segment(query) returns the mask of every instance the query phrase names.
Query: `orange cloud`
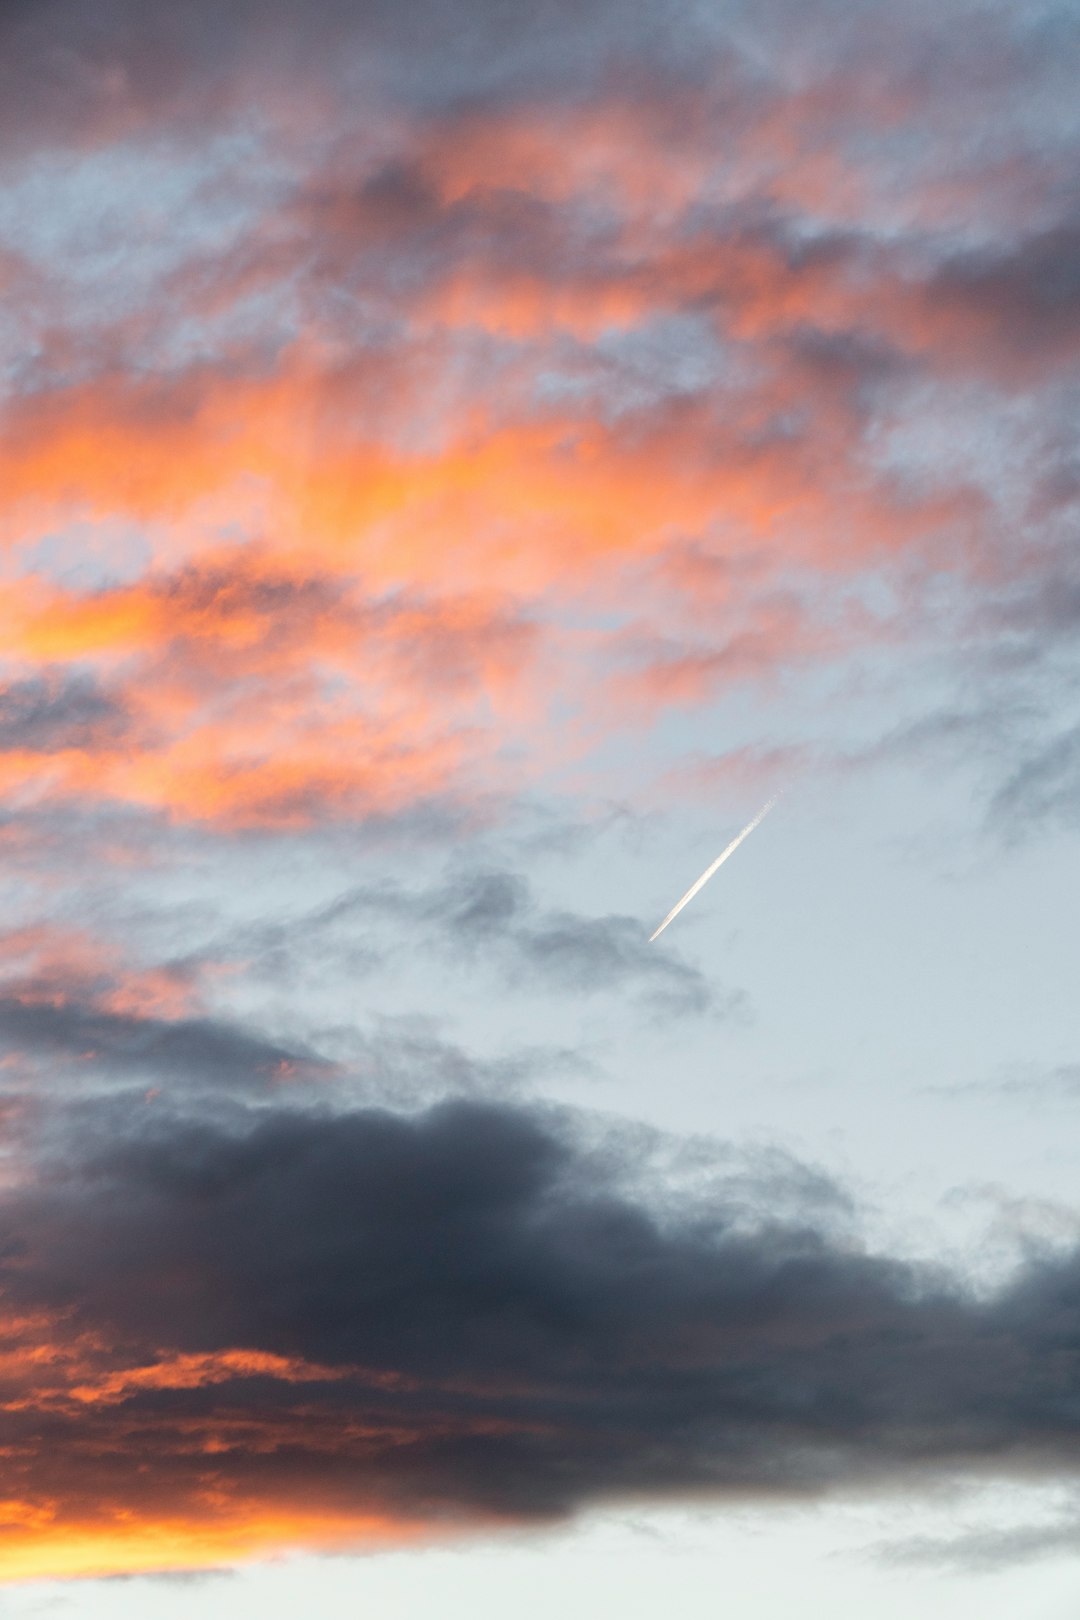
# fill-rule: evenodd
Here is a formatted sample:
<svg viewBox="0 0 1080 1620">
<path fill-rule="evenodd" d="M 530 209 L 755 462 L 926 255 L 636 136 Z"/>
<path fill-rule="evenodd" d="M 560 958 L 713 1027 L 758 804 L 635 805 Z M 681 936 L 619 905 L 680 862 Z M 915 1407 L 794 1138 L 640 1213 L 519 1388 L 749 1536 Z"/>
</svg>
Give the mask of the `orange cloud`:
<svg viewBox="0 0 1080 1620">
<path fill-rule="evenodd" d="M 184 819 L 243 824 L 301 825 L 325 815 L 388 810 L 452 789 L 461 772 L 484 757 L 484 732 L 500 709 L 521 715 L 520 683 L 536 638 L 530 625 L 491 592 L 427 601 L 417 596 L 372 598 L 334 579 L 292 575 L 270 566 L 264 553 L 250 551 L 207 560 L 202 567 L 86 594 L 11 586 L 0 597 L 10 652 L 33 666 L 96 668 L 110 681 L 111 702 L 124 723 L 70 746 L 35 750 L 31 739 L 0 751 L 0 788 L 29 800 L 77 795 L 141 805 Z"/>
<path fill-rule="evenodd" d="M 786 383 L 734 404 L 726 419 L 704 400 L 680 402 L 619 423 L 579 416 L 464 421 L 447 443 L 408 452 L 349 428 L 351 374 L 313 375 L 299 350 L 277 376 L 257 381 L 204 376 L 189 397 L 109 385 L 26 407 L 0 456 L 12 545 L 75 508 L 98 520 L 142 522 L 175 560 L 130 584 L 79 592 L 35 580 L 0 585 L 0 634 L 24 669 L 96 670 L 126 721 L 91 742 L 41 753 L 26 743 L 0 751 L 0 792 L 17 804 L 74 798 L 123 803 L 210 826 L 299 828 L 319 819 L 393 813 L 434 796 L 467 802 L 503 780 L 502 751 L 513 749 L 516 776 L 545 766 L 548 715 L 556 702 L 625 724 L 621 661 L 627 623 L 639 614 L 641 578 L 661 580 L 647 633 L 665 648 L 648 683 L 653 703 L 698 701 L 712 690 L 792 661 L 841 651 L 853 626 L 835 618 L 821 627 L 776 605 L 768 579 L 801 568 L 833 587 L 875 561 L 935 545 L 935 567 L 962 552 L 979 519 L 979 501 L 966 489 L 900 499 L 853 462 L 851 414 L 822 387 L 812 433 L 791 438 L 773 423 L 801 409 L 798 388 Z M 754 598 L 736 583 L 723 603 L 710 595 L 709 647 L 685 630 L 705 601 L 665 559 L 689 536 L 720 562 L 757 557 Z M 253 543 L 222 548 L 217 519 L 254 479 L 274 517 Z M 601 617 L 610 631 L 573 628 Z M 741 301 L 753 326 L 753 297 Z"/>
<path fill-rule="evenodd" d="M 462 115 L 402 134 L 398 160 L 378 170 L 346 140 L 225 253 L 171 271 L 159 325 L 226 315 L 252 295 L 289 284 L 301 316 L 271 365 L 224 338 L 215 359 L 148 376 L 122 360 L 146 325 L 126 317 L 102 338 L 104 359 L 90 379 L 30 390 L 8 408 L 0 456 L 5 502 L 0 535 L 13 561 L 0 587 L 0 637 L 24 673 L 93 670 L 125 722 L 45 752 L 25 737 L 0 748 L 0 791 L 12 805 L 115 802 L 206 826 L 299 829 L 318 819 L 390 814 L 434 797 L 467 801 L 545 768 L 558 711 L 563 752 L 582 746 L 578 726 L 625 725 L 642 695 L 653 712 L 811 658 L 830 658 L 885 629 L 837 602 L 850 578 L 902 556 L 931 568 L 977 569 L 985 498 L 961 480 L 913 494 L 873 461 L 858 391 L 875 364 L 978 367 L 1003 302 L 1016 295 L 1007 277 L 918 278 L 888 246 L 840 227 L 858 215 L 868 178 L 829 133 L 844 87 L 833 82 L 727 113 L 710 91 L 677 108 L 664 93 Z M 713 384 L 649 388 L 635 401 L 605 379 L 593 338 L 687 314 L 726 347 Z M 97 590 L 65 589 L 43 578 L 38 542 L 73 522 L 137 526 L 153 556 L 142 579 Z M 359 285 L 393 330 L 393 341 L 357 341 L 327 310 Z M 702 591 L 673 559 L 692 547 L 729 570 L 724 588 Z M 744 187 L 770 204 L 753 221 L 732 213 Z M 817 208 L 817 231 L 801 234 L 778 209 Z M 545 394 L 549 366 L 568 370 L 563 391 Z M 719 130 L 732 136 L 721 167 L 710 143 Z M 903 96 L 884 109 L 891 120 L 911 112 Z M 796 572 L 803 600 L 782 595 Z"/>
<path fill-rule="evenodd" d="M 140 388 L 85 390 L 24 411 L 0 458 L 6 488 L 8 544 L 23 543 L 68 508 L 101 521 L 123 517 L 177 533 L 176 546 L 220 555 L 220 539 L 200 530 L 199 503 L 243 494 L 245 481 L 265 484 L 274 525 L 258 537 L 261 550 L 295 575 L 305 569 L 360 576 L 374 592 L 407 583 L 415 590 L 495 589 L 526 597 L 657 552 L 677 534 L 695 533 L 722 521 L 732 535 L 768 540 L 786 556 L 862 562 L 889 541 L 919 532 L 863 477 L 846 501 L 829 484 L 829 458 L 849 448 L 829 437 L 768 442 L 769 414 L 792 401 L 768 391 L 733 401 L 726 419 L 702 401 L 683 401 L 620 425 L 578 414 L 498 423 L 477 412 L 436 449 L 406 451 L 337 425 L 348 410 L 353 380 L 347 373 L 314 378 L 298 362 L 262 383 L 204 378 L 193 401 L 142 399 Z M 120 649 L 148 632 L 147 603 L 119 592 L 78 610 L 44 604 L 21 635 L 39 656 Z M 860 505 L 872 511 L 887 532 L 864 530 Z M 241 646 L 251 626 L 234 615 L 230 632 Z M 8 585 L 5 619 L 26 592 Z M 812 286 L 799 299 L 815 301 Z"/>
<path fill-rule="evenodd" d="M 40 923 L 0 932 L 0 992 L 24 1004 L 60 1007 L 76 1000 L 111 1013 L 177 1019 L 191 1014 L 199 1007 L 194 973 L 182 967 L 161 965 L 133 969 L 118 946 L 82 929 Z"/>
<path fill-rule="evenodd" d="M 389 1395 L 419 1385 L 392 1372 L 320 1365 L 251 1348 L 160 1356 L 152 1362 L 116 1366 L 118 1352 L 87 1334 L 66 1337 L 63 1316 L 0 1319 L 0 1406 L 11 1434 L 24 1433 L 23 1442 L 0 1447 L 12 1485 L 26 1488 L 0 1502 L 0 1563 L 5 1581 L 70 1578 L 179 1569 L 203 1569 L 296 1550 L 325 1551 L 396 1543 L 435 1531 L 423 1515 L 406 1518 L 365 1502 L 378 1494 L 371 1481 L 359 1492 L 349 1481 L 358 1464 L 387 1446 L 409 1447 L 409 1423 L 382 1415 L 369 1426 L 347 1410 L 310 1404 L 311 1389 L 347 1381 Z M 249 1385 L 256 1379 L 296 1388 L 296 1398 L 283 1407 L 279 1397 L 262 1413 L 252 1399 L 231 1400 L 228 1385 Z M 64 1430 L 70 1467 L 54 1467 L 27 1426 L 39 1418 Z M 424 1432 L 441 1423 L 449 1439 L 459 1432 L 498 1432 L 500 1424 L 428 1416 Z M 222 1394 L 198 1413 L 167 1404 L 168 1396 L 217 1390 Z M 453 1527 L 444 1514 L 441 1534 Z M 144 1395 L 160 1404 L 143 1407 Z"/>
</svg>

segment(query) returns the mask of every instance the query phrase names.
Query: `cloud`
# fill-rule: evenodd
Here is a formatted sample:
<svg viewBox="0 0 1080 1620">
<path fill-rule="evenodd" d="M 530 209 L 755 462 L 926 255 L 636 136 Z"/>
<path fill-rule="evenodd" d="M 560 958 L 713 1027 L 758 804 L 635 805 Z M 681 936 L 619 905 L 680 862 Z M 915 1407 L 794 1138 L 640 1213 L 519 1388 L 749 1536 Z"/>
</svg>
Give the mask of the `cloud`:
<svg viewBox="0 0 1080 1620">
<path fill-rule="evenodd" d="M 111 1012 L 92 1005 L 35 1003 L 11 996 L 0 998 L 0 1041 L 12 1055 L 49 1056 L 73 1065 L 84 1075 L 104 1076 L 114 1080 L 138 1074 L 150 1081 L 178 1082 L 207 1090 L 261 1088 L 271 1083 L 334 1075 L 337 1067 L 310 1050 L 268 1039 L 227 1020 L 204 1017 L 175 1019 Z"/>
<path fill-rule="evenodd" d="M 977 604 L 995 595 L 982 560 L 1011 551 L 1016 515 L 1055 488 L 1044 444 L 1068 367 L 1074 221 L 1056 175 L 1059 45 L 986 4 L 979 34 L 915 6 L 896 18 L 875 7 L 823 36 L 790 7 L 704 18 L 697 7 L 600 7 L 540 24 L 472 4 L 430 10 L 431 42 L 449 32 L 446 54 L 415 56 L 397 18 L 380 5 L 254 11 L 58 6 L 8 16 L 13 61 L 67 86 L 69 106 L 86 178 L 61 210 L 45 164 L 19 160 L 37 186 L 25 211 L 79 217 L 54 241 L 36 241 L 39 276 L 16 275 L 19 353 L 2 454 L 7 538 L 18 552 L 79 522 L 139 530 L 152 559 L 142 578 L 95 592 L 19 587 L 4 594 L 0 622 L 34 682 L 44 666 L 87 664 L 129 715 L 127 747 L 59 750 L 47 773 L 31 758 L 5 765 L 10 792 L 124 803 L 225 832 L 401 815 L 428 801 L 496 792 L 550 763 L 555 715 L 564 748 L 649 717 L 875 646 L 954 629 L 932 591 L 945 573 Z M 120 293 L 101 304 L 74 294 L 73 266 L 109 246 L 152 180 L 142 171 L 100 169 L 101 152 L 130 153 L 151 106 L 143 82 L 158 82 L 160 172 L 182 174 L 185 205 L 155 217 L 162 250 L 117 258 Z M 922 617 L 864 605 L 881 573 L 925 581 Z M 995 84 L 994 153 L 965 141 L 953 114 Z M 372 56 L 384 88 L 377 99 L 340 87 Z M 44 16 L 69 20 L 66 53 L 49 52 Z M 971 432 L 952 434 L 959 396 L 978 401 Z M 1028 545 L 1016 568 L 1043 581 L 1047 558 Z M 1012 434 L 1006 489 L 991 416 Z M 6 231 L 26 253 L 17 207 Z"/>
<path fill-rule="evenodd" d="M 1080 1442 L 1073 1414 L 1080 1269 L 1075 1254 L 1028 1264 L 992 1297 L 977 1297 L 948 1275 L 866 1252 L 821 1217 L 820 1197 L 782 1222 L 769 1217 L 769 1192 L 743 1179 L 681 1202 L 640 1192 L 641 1145 L 577 1137 L 572 1120 L 520 1108 L 456 1101 L 414 1115 L 366 1110 L 330 1114 L 271 1107 L 209 1121 L 101 1102 L 82 1106 L 29 1176 L 4 1193 L 6 1242 L 2 1272 L 10 1351 L 4 1363 L 4 1423 L 18 1457 L 9 1537 L 18 1557 L 48 1559 L 55 1536 L 101 1537 L 117 1567 L 155 1521 L 188 1525 L 193 1550 L 229 1533 L 257 1548 L 267 1516 L 278 1515 L 282 1539 L 314 1540 L 313 1511 L 331 1539 L 381 1526 L 551 1518 L 596 1500 L 641 1495 L 815 1494 L 838 1487 L 964 1471 L 1075 1476 Z M 128 1528 L 119 1540 L 106 1528 L 121 1512 Z M 30 1353 L 46 1329 L 53 1349 Z"/>
<path fill-rule="evenodd" d="M 469 1051 L 454 1034 L 462 994 L 486 1005 L 510 985 L 534 996 L 639 990 L 639 1009 L 656 1016 L 716 1005 L 720 1000 L 694 969 L 672 957 L 666 968 L 654 967 L 632 935 L 641 925 L 546 911 L 524 884 L 524 907 L 504 936 L 470 944 L 449 916 L 437 923 L 435 913 L 462 902 L 464 886 L 446 881 L 421 890 L 384 882 L 337 890 L 342 874 L 321 873 L 318 886 L 333 897 L 310 909 L 296 909 L 287 886 L 238 892 L 222 880 L 243 860 L 261 873 L 265 854 L 259 843 L 249 850 L 206 847 L 208 885 L 187 878 L 182 905 L 161 894 L 153 867 L 139 902 L 134 889 L 118 892 L 113 868 L 75 898 L 65 883 L 47 921 L 33 890 L 24 908 L 32 919 L 0 930 L 0 1076 L 3 1107 L 34 1114 L 54 1097 L 119 1092 L 156 1105 L 182 1093 L 210 1109 L 236 1098 L 321 1092 L 341 1104 L 358 1100 L 413 1107 L 442 1095 L 515 1097 L 552 1078 L 593 1076 L 596 1062 L 577 1048 L 570 1026 L 548 1024 L 528 1040 L 485 1042 L 483 1052 Z M 422 989 L 419 1005 L 403 1002 L 395 972 L 426 957 L 465 971 L 448 1007 Z M 546 949 L 553 926 L 587 936 L 575 959 L 572 988 L 561 969 L 532 968 L 526 951 Z M 330 846 L 348 873 L 356 851 Z M 117 859 L 132 858 L 131 842 Z"/>
<path fill-rule="evenodd" d="M 1080 724 L 1046 741 L 1044 745 L 1021 760 L 996 792 L 991 804 L 991 815 L 998 824 L 1016 834 L 1023 834 L 1034 823 L 1054 822 L 1068 826 L 1075 824 L 1080 813 Z"/>
<path fill-rule="evenodd" d="M 675 793 L 692 775 L 648 730 L 672 710 L 752 693 L 774 699 L 790 672 L 828 671 L 822 723 L 843 734 L 860 658 L 936 659 L 946 690 L 854 756 L 836 738 L 760 738 L 702 765 L 698 778 L 973 750 L 992 778 L 993 814 L 1009 827 L 1072 815 L 1078 775 L 1072 644 L 1077 468 L 1068 426 L 1077 363 L 1076 29 L 1067 1 L 12 0 L 0 10 L 0 789 L 6 871 L 85 915 L 98 877 L 148 900 L 205 891 L 220 875 L 222 934 L 231 917 L 280 915 L 331 890 L 358 827 L 459 842 L 484 818 L 550 791 L 582 805 L 610 797 L 611 742 L 632 738 L 635 792 L 647 797 L 650 761 Z M 1033 1253 L 996 1293 L 862 1249 L 811 1172 L 749 1173 L 692 1198 L 673 1173 L 650 1186 L 640 1139 L 509 1103 L 505 1097 L 574 1055 L 535 1051 L 477 1060 L 428 1020 L 368 1010 L 348 1022 L 358 971 L 412 957 L 485 974 L 484 988 L 631 999 L 670 1017 L 731 1005 L 632 915 L 543 899 L 519 871 L 460 868 L 448 880 L 353 887 L 340 900 L 285 922 L 256 920 L 232 1005 L 209 994 L 200 951 L 132 967 L 132 952 L 15 929 L 0 942 L 0 1033 L 13 1088 L 3 1099 L 0 1403 L 5 1568 L 18 1574 L 181 1568 L 292 1546 L 425 1534 L 435 1525 L 568 1515 L 597 1500 L 661 1495 L 813 1494 L 947 1470 L 1075 1476 L 1079 1262 Z M 268 985 L 275 990 L 273 1028 L 250 1012 Z"/>
<path fill-rule="evenodd" d="M 8 1086 L 0 1101 L 15 1122 L 27 1113 L 36 1119 L 57 1095 L 113 1093 L 131 1100 L 133 1082 L 148 1088 L 136 1100 L 168 1103 L 178 1095 L 201 1098 L 206 1107 L 229 1106 L 238 1098 L 332 1087 L 337 1099 L 360 1098 L 413 1106 L 437 1096 L 512 1096 L 542 1075 L 590 1068 L 581 1055 L 553 1046 L 525 1048 L 480 1059 L 444 1037 L 436 1020 L 417 1014 L 392 1016 L 380 1013 L 316 1028 L 296 1005 L 302 959 L 309 973 L 327 980 L 330 964 L 351 983 L 358 967 L 351 951 L 318 952 L 315 933 L 302 940 L 297 926 L 263 927 L 243 932 L 244 946 L 272 962 L 227 959 L 198 949 L 175 961 L 133 967 L 109 942 L 78 931 L 44 927 L 15 929 L 0 937 L 0 1067 L 7 1071 Z M 260 971 L 277 986 L 284 980 L 291 986 L 290 1015 L 278 1007 L 274 1034 L 258 1019 L 206 1003 L 238 972 L 258 981 Z M 292 949 L 283 959 L 283 939 Z"/>
<path fill-rule="evenodd" d="M 543 905 L 525 875 L 507 868 L 470 866 L 423 890 L 385 882 L 348 890 L 318 910 L 283 921 L 241 930 L 223 949 L 252 959 L 277 979 L 295 977 L 305 963 L 339 960 L 371 968 L 381 960 L 392 965 L 404 937 L 409 955 L 433 954 L 460 967 L 482 966 L 511 988 L 533 993 L 575 997 L 637 990 L 640 1004 L 659 1017 L 739 1010 L 739 995 L 719 992 L 700 971 L 671 950 L 650 945 L 642 918 L 616 913 L 590 915 L 565 907 Z"/>
<path fill-rule="evenodd" d="M 25 801 L 126 804 L 227 828 L 305 826 L 315 821 L 409 809 L 420 800 L 461 789 L 500 744 L 489 719 L 504 701 L 511 707 L 536 645 L 536 630 L 505 596 L 461 591 L 434 599 L 403 590 L 366 592 L 353 580 L 273 566 L 257 549 L 92 591 L 65 590 L 40 582 L 0 592 L 9 655 L 48 669 L 0 690 L 0 774 Z M 97 666 L 110 685 L 107 698 L 87 670 Z"/>
<path fill-rule="evenodd" d="M 934 1567 L 968 1575 L 992 1574 L 1041 1559 L 1075 1555 L 1078 1543 L 1075 1514 L 1071 1513 L 1057 1523 L 1000 1525 L 988 1530 L 960 1530 L 952 1536 L 910 1538 L 882 1545 L 876 1552 L 886 1563 L 899 1567 Z"/>
<path fill-rule="evenodd" d="M 125 710 L 89 680 L 53 674 L 10 683 L 0 688 L 0 752 L 56 753 L 69 748 L 99 745 L 104 738 L 114 743 L 125 733 L 127 716 Z"/>
<path fill-rule="evenodd" d="M 516 983 L 537 983 L 550 991 L 573 994 L 626 988 L 636 982 L 657 1010 L 672 1013 L 703 1012 L 716 1005 L 714 993 L 701 973 L 668 952 L 651 950 L 641 919 L 623 915 L 587 916 L 568 910 L 539 908 L 524 878 L 505 871 L 475 871 L 451 880 L 442 891 L 420 899 L 420 915 L 441 930 L 450 949 L 485 955 Z"/>
<path fill-rule="evenodd" d="M 602 3 L 585 12 L 563 0 L 551 0 L 541 14 L 509 13 L 489 0 L 448 7 L 439 0 L 422 0 L 408 20 L 388 0 L 319 0 L 301 13 L 294 0 L 242 1 L 226 16 L 203 0 L 174 11 L 117 0 L 93 8 L 82 0 L 48 0 L 44 5 L 15 2 L 5 5 L 0 32 L 6 63 L 6 116 L 2 128 L 8 150 L 96 141 L 139 131 L 149 122 L 188 133 L 232 116 L 248 101 L 279 112 L 290 83 L 304 92 L 376 88 L 421 118 L 458 104 L 467 94 L 497 101 L 515 95 L 576 98 L 607 76 L 612 58 L 695 71 L 693 43 L 708 36 L 691 5 L 674 0 L 659 18 L 650 5 Z M 427 70 L 416 71 L 416 38 L 426 41 Z M 58 30 L 66 45 L 57 51 Z"/>
<path fill-rule="evenodd" d="M 942 265 L 928 291 L 928 297 L 962 313 L 969 312 L 983 323 L 995 341 L 1011 350 L 1021 364 L 1038 367 L 1049 354 L 1066 363 L 1075 359 L 1080 341 L 1080 224 L 1071 218 L 1005 247 L 960 255 Z"/>
</svg>

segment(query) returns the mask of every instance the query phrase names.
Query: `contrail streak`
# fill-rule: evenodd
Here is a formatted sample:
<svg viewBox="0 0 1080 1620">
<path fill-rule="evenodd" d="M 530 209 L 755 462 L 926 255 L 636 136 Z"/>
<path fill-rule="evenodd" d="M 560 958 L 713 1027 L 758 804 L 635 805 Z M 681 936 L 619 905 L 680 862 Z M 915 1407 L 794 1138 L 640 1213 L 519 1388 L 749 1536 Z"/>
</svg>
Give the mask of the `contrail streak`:
<svg viewBox="0 0 1080 1620">
<path fill-rule="evenodd" d="M 756 829 L 775 804 L 776 795 L 761 808 L 750 822 L 729 844 L 693 884 L 666 916 L 658 927 L 650 937 L 650 943 L 656 939 L 676 916 L 701 889 L 750 833 Z"/>
</svg>

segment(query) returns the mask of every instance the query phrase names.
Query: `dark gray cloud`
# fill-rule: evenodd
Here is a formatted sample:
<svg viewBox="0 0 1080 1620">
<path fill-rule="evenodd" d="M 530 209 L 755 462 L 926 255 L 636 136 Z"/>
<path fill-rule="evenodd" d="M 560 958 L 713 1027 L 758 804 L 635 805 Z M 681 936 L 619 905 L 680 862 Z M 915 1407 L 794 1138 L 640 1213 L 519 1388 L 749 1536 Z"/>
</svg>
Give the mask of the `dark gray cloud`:
<svg viewBox="0 0 1080 1620">
<path fill-rule="evenodd" d="M 154 1097 L 201 1096 L 208 1106 L 227 1106 L 235 1099 L 333 1085 L 336 1096 L 411 1106 L 443 1095 L 511 1097 L 544 1075 L 589 1072 L 589 1060 L 571 1050 L 553 1046 L 525 1048 L 481 1058 L 442 1036 L 435 1022 L 420 1015 L 373 1018 L 317 1031 L 313 1038 L 268 1033 L 229 1016 L 161 1016 L 135 1011 L 115 1011 L 86 995 L 59 991 L 55 982 L 28 997 L 25 987 L 0 995 L 0 1051 L 14 1064 L 13 1075 L 32 1076 L 32 1089 L 0 1094 L 0 1121 L 6 1105 L 16 1117 L 32 1098 L 38 1105 L 74 1089 L 95 1094 L 110 1091 L 129 1096 L 133 1080 L 144 1083 Z"/>
<path fill-rule="evenodd" d="M 461 101 L 529 94 L 578 96 L 617 66 L 700 76 L 700 51 L 712 32 L 690 0 L 579 5 L 557 0 L 524 9 L 493 0 L 420 0 L 406 10 L 388 0 L 318 0 L 302 9 L 292 0 L 243 0 L 226 11 L 199 0 L 166 8 L 123 0 L 30 0 L 23 4 L 9 2 L 0 14 L 0 86 L 5 114 L 0 125 L 9 149 L 125 133 L 147 121 L 189 129 L 228 118 L 244 100 L 260 93 L 270 101 L 288 77 L 294 86 L 312 74 L 371 86 L 420 113 L 435 113 Z"/>
<path fill-rule="evenodd" d="M 992 325 L 994 338 L 1018 356 L 1036 360 L 1049 349 L 1061 356 L 1075 358 L 1080 348 L 1080 224 L 1071 218 L 1006 246 L 958 255 L 943 265 L 927 288 L 929 298 L 984 316 Z"/>
<path fill-rule="evenodd" d="M 748 7 L 739 0 L 707 9 L 686 0 L 601 0 L 584 8 L 569 0 L 549 0 L 525 10 L 494 0 L 421 0 L 404 12 L 390 0 L 315 0 L 302 8 L 293 0 L 240 0 L 225 13 L 200 0 L 165 7 L 141 6 L 130 0 L 6 0 L 0 20 L 14 63 L 50 68 L 57 92 L 64 81 L 87 97 L 104 98 L 110 86 L 95 82 L 89 69 L 128 59 L 157 71 L 150 87 L 167 96 L 174 76 L 198 66 L 207 76 L 245 54 L 285 52 L 295 67 L 364 45 L 397 59 L 399 93 L 410 89 L 417 105 L 460 96 L 465 75 L 474 85 L 579 89 L 601 68 L 620 66 L 625 74 L 646 64 L 699 81 L 707 79 L 701 56 L 728 42 L 758 45 L 783 73 L 839 66 L 853 77 L 872 67 L 907 91 L 942 95 L 951 88 L 960 102 L 1058 68 L 1077 46 L 1075 19 L 1066 3 L 1019 9 L 989 0 L 954 16 L 915 0 L 898 10 L 879 1 L 856 7 L 848 0 L 821 0 L 802 8 L 786 0 Z M 842 113 L 861 105 L 857 95 L 847 104 L 836 86 Z M 926 33 L 936 35 L 937 52 L 927 48 Z"/>
<path fill-rule="evenodd" d="M 0 1042 L 10 1053 L 52 1061 L 54 1078 L 61 1079 L 56 1063 L 90 1077 L 129 1081 L 132 1075 L 144 1076 L 149 1084 L 159 1081 L 199 1089 L 232 1091 L 266 1087 L 269 1083 L 333 1075 L 337 1066 L 302 1044 L 274 1040 L 224 1018 L 206 1017 L 167 1018 L 117 1011 L 71 996 L 56 1000 L 29 1000 L 17 994 L 0 995 Z"/>
<path fill-rule="evenodd" d="M 3 1417 L 24 1491 L 113 1507 L 138 1498 L 150 1510 L 187 1503 L 206 1471 L 197 1436 L 215 1433 L 214 1486 L 256 1498 L 421 1516 L 461 1513 L 531 1518 L 562 1514 L 597 1498 L 645 1493 L 812 1493 L 869 1479 L 914 1478 L 938 1470 L 1075 1476 L 1080 1465 L 1080 1257 L 1030 1263 L 993 1297 L 976 1297 L 956 1278 L 866 1251 L 821 1220 L 817 1194 L 802 1216 L 770 1217 L 770 1187 L 687 1201 L 629 1191 L 642 1169 L 626 1139 L 578 1139 L 569 1120 L 506 1107 L 455 1102 L 415 1115 L 368 1110 L 329 1115 L 272 1109 L 212 1122 L 100 1102 L 80 1109 L 40 1163 L 37 1178 L 4 1193 L 3 1291 L 12 1309 L 55 1312 L 65 1331 L 111 1347 L 113 1372 L 147 1357 L 212 1356 L 240 1348 L 305 1364 L 290 1383 L 242 1366 L 200 1387 L 116 1386 L 107 1400 L 66 1402 L 54 1389 Z"/>
</svg>

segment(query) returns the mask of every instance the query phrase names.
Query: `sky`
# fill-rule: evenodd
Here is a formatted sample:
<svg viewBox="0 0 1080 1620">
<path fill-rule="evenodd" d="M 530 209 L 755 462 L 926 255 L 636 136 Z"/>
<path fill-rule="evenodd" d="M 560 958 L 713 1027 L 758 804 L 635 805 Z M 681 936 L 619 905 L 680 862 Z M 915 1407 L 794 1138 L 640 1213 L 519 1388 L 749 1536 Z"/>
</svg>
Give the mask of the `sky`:
<svg viewBox="0 0 1080 1620">
<path fill-rule="evenodd" d="M 374 1614 L 385 1620 L 595 1615 L 900 1620 L 1072 1620 L 1080 1602 L 1080 1218 L 1075 1169 L 1080 1066 L 1075 937 L 1080 894 L 1080 16 L 1072 0 L 235 0 L 2 0 L 0 50 L 0 1618 Z M 776 807 L 657 940 L 649 936 L 698 875 L 772 797 Z"/>
</svg>

